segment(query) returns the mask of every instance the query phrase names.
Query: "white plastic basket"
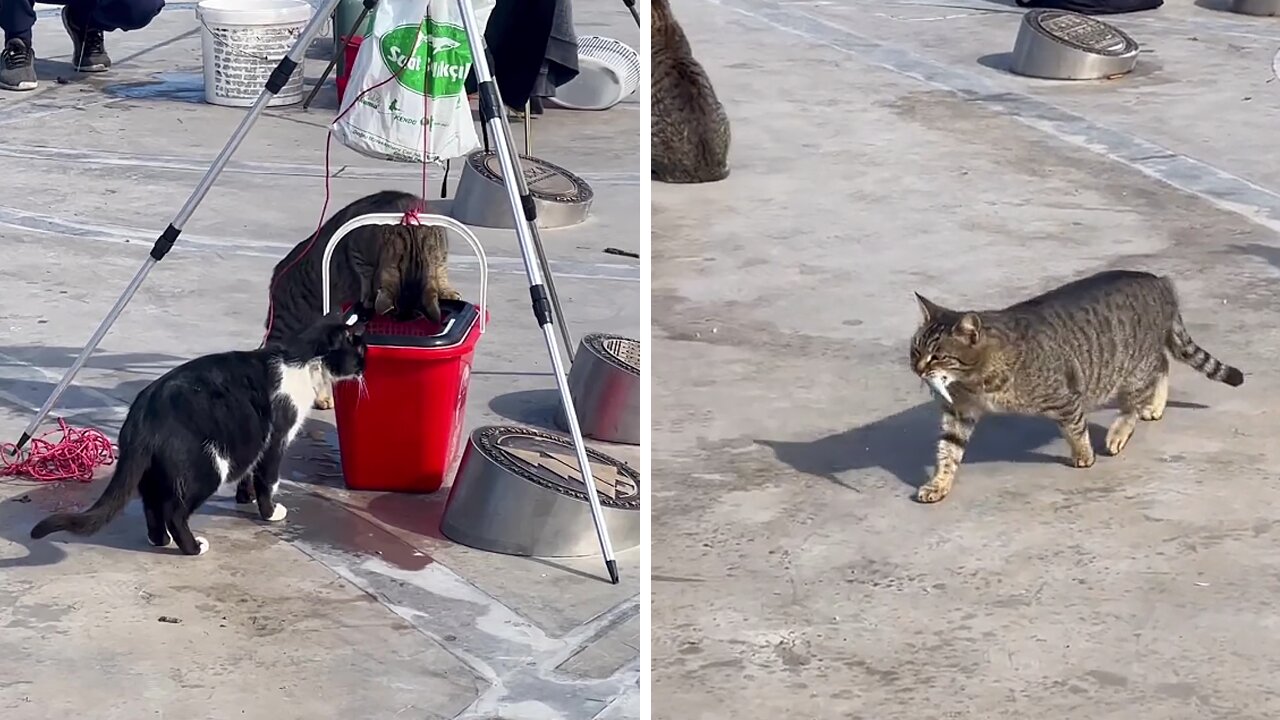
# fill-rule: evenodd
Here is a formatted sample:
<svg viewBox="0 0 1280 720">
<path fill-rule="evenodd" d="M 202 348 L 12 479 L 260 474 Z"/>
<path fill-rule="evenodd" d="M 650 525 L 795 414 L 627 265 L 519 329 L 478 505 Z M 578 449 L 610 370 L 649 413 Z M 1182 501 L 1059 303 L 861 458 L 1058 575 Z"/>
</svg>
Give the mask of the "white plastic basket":
<svg viewBox="0 0 1280 720">
<path fill-rule="evenodd" d="M 312 14 L 312 6 L 302 0 L 201 0 L 195 9 L 201 28 L 205 101 L 216 105 L 248 107 L 257 99 L 271 73 L 297 40 Z M 303 97 L 303 63 L 301 63 L 281 90 L 267 105 L 278 106 L 300 103 Z"/>
<path fill-rule="evenodd" d="M 612 107 L 636 91 L 640 80 L 640 63 L 637 51 L 618 40 L 594 35 L 585 35 L 578 38 L 579 61 L 580 73 L 573 80 L 558 88 L 554 97 L 548 98 L 548 102 L 563 108 L 582 110 L 604 110 Z"/>
</svg>

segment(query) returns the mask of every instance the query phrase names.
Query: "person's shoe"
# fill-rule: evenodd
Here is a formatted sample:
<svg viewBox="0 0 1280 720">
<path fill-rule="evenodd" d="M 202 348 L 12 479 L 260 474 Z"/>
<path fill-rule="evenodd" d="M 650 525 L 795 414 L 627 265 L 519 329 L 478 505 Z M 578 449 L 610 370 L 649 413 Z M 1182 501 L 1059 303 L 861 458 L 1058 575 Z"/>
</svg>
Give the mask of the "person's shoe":
<svg viewBox="0 0 1280 720">
<path fill-rule="evenodd" d="M 92 30 L 77 26 L 71 19 L 69 13 L 69 6 L 64 5 L 61 14 L 63 24 L 73 43 L 72 63 L 76 70 L 83 72 L 105 72 L 111 67 L 111 60 L 105 50 L 105 44 L 104 33 L 99 30 Z"/>
<path fill-rule="evenodd" d="M 34 66 L 34 51 L 29 43 L 19 38 L 15 38 L 6 42 L 3 50 L 0 54 L 0 87 L 6 90 L 21 91 L 33 90 L 39 85 Z"/>
</svg>

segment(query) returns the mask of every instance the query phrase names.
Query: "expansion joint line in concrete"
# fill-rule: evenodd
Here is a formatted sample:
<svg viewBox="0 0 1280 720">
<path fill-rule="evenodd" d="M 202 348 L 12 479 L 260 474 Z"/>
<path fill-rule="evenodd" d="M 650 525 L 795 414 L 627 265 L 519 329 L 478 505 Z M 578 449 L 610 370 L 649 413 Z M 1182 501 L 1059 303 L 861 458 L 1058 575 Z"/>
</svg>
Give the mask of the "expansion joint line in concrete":
<svg viewBox="0 0 1280 720">
<path fill-rule="evenodd" d="M 426 571 L 404 571 L 376 558 L 357 558 L 344 552 L 299 541 L 285 541 L 409 623 L 421 635 L 457 660 L 478 680 L 487 685 L 467 708 L 455 716 L 459 720 L 476 720 L 503 715 L 504 707 L 535 702 L 552 708 L 558 703 L 594 700 L 606 707 L 639 681 L 639 658 L 624 663 L 607 678 L 586 678 L 571 676 L 557 670 L 564 662 L 639 614 L 639 596 L 628 597 L 558 638 L 548 637 L 542 628 L 478 586 L 437 561 Z M 588 720 L 603 710 L 593 710 L 587 715 L 584 707 L 559 708 L 565 720 Z M 293 491 L 306 493 L 323 502 L 334 501 L 294 481 L 283 481 Z M 482 617 L 501 616 L 505 635 L 482 627 Z M 386 531 L 381 522 L 364 514 L 358 514 L 369 523 Z M 409 604 L 416 600 L 415 605 L 432 607 L 438 612 L 426 613 Z"/>
<path fill-rule="evenodd" d="M 47 146 L 0 142 L 0 156 L 33 162 L 65 162 L 88 167 L 122 167 L 141 168 L 149 171 L 204 172 L 210 161 L 208 157 L 128 152 L 76 147 Z M 325 177 L 326 168 L 323 164 L 243 160 L 229 162 L 223 172 L 278 177 Z M 420 170 L 409 168 L 342 165 L 330 171 L 329 179 L 383 180 L 390 178 L 421 178 Z M 576 174 L 594 185 L 639 185 L 639 172 L 583 172 Z M 48 109 L 43 114 L 49 114 L 67 109 L 77 109 L 81 106 L 67 106 Z M 5 109 L 0 109 L 0 124 L 5 124 L 7 116 Z M 20 114 L 22 106 L 16 106 L 7 114 Z M 27 117 L 16 115 L 11 121 Z"/>
</svg>

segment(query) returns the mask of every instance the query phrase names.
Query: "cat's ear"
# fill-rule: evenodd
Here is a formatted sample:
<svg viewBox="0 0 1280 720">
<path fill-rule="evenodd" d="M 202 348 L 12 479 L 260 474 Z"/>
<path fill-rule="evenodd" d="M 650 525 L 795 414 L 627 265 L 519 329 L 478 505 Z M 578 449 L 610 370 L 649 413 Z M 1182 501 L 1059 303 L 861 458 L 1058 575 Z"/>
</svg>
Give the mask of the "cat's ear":
<svg viewBox="0 0 1280 720">
<path fill-rule="evenodd" d="M 922 314 L 923 322 L 928 323 L 937 319 L 947 312 L 946 309 L 934 303 L 917 292 L 915 296 Z"/>
<path fill-rule="evenodd" d="M 394 309 L 394 303 L 390 295 L 385 288 L 379 288 L 374 301 L 374 310 L 377 315 L 385 315 Z"/>
<path fill-rule="evenodd" d="M 959 338 L 965 340 L 968 344 L 973 345 L 977 343 L 981 336 L 982 328 L 982 324 L 978 315 L 974 313 L 964 313 L 956 323 L 954 327 L 954 335 Z"/>
</svg>

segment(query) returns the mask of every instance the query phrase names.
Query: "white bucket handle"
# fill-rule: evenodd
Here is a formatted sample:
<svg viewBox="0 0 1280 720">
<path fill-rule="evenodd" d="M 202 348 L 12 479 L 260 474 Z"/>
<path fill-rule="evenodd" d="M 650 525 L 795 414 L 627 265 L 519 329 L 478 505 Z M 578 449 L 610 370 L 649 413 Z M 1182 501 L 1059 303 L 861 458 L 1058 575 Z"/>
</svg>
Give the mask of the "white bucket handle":
<svg viewBox="0 0 1280 720">
<path fill-rule="evenodd" d="M 325 248 L 322 260 L 322 300 L 323 314 L 327 315 L 330 310 L 330 273 L 331 257 L 339 242 L 347 235 L 358 228 L 373 225 L 402 225 L 405 217 L 405 213 L 370 213 L 353 218 L 340 227 L 329 240 Z M 476 237 L 467 226 L 447 216 L 431 214 L 416 215 L 418 225 L 443 227 L 461 236 L 470 246 L 479 261 L 480 277 L 480 292 L 479 315 L 480 333 L 484 334 L 486 326 L 488 273 L 487 257 L 483 248 Z"/>
</svg>

